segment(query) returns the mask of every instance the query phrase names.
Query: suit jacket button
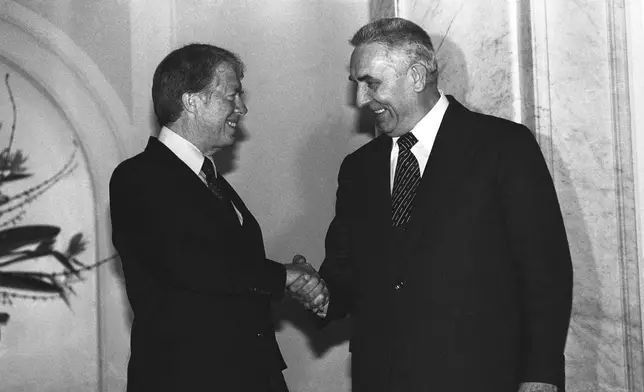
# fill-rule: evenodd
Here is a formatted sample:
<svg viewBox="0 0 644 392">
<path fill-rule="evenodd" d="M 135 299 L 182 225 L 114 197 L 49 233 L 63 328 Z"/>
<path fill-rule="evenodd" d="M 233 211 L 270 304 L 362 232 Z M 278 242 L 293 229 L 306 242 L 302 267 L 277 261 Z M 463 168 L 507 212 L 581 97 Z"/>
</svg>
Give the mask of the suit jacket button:
<svg viewBox="0 0 644 392">
<path fill-rule="evenodd" d="M 261 337 L 260 338 L 264 336 L 264 333 L 263 332 L 259 332 L 258 334 L 257 332 L 257 337 Z"/>
</svg>

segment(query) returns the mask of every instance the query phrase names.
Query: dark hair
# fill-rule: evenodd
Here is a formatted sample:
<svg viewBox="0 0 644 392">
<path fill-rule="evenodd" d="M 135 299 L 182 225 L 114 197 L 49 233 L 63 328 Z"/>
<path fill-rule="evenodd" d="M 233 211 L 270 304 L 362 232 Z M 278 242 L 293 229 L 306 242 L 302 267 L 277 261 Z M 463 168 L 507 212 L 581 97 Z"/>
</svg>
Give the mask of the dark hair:
<svg viewBox="0 0 644 392">
<path fill-rule="evenodd" d="M 432 44 L 431 39 L 425 30 L 416 24 L 408 20 L 401 18 L 383 18 L 371 22 L 359 29 L 351 39 L 350 44 L 355 47 L 362 45 L 373 43 L 378 43 L 383 45 L 390 50 L 404 52 L 410 62 L 418 62 L 426 66 L 429 72 L 430 82 L 436 83 L 438 75 L 438 69 L 435 52 Z"/>
<path fill-rule="evenodd" d="M 179 118 L 183 110 L 182 95 L 186 93 L 196 93 L 204 91 L 212 82 L 217 68 L 220 64 L 225 63 L 233 67 L 239 78 L 243 78 L 244 64 L 237 55 L 225 49 L 211 45 L 194 43 L 187 45 L 172 52 L 165 57 L 157 67 L 153 77 L 152 93 L 153 105 L 158 122 L 162 127 L 174 122 Z"/>
</svg>

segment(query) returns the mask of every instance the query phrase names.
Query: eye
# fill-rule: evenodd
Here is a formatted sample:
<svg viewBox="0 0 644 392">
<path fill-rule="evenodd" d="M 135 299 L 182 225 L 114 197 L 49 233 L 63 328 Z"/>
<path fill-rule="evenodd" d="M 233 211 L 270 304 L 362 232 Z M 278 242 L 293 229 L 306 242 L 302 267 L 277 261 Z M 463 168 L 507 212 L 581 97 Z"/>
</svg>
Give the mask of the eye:
<svg viewBox="0 0 644 392">
<path fill-rule="evenodd" d="M 366 83 L 368 84 L 367 85 L 368 89 L 373 90 L 377 89 L 379 85 L 379 83 L 374 81 L 370 81 Z"/>
<path fill-rule="evenodd" d="M 231 95 L 226 96 L 227 99 L 232 102 L 236 101 L 238 99 L 243 99 L 244 91 L 242 90 L 238 91 L 237 91 Z"/>
</svg>

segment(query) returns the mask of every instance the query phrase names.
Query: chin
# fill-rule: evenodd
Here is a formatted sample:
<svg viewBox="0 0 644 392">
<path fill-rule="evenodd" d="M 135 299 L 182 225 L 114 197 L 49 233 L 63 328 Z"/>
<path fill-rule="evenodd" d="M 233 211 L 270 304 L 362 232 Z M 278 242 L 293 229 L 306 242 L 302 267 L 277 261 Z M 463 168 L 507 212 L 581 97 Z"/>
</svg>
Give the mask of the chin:
<svg viewBox="0 0 644 392">
<path fill-rule="evenodd" d="M 394 129 L 389 128 L 385 128 L 378 126 L 377 125 L 377 129 L 381 134 L 385 134 L 392 137 L 395 136 L 396 130 Z"/>
<path fill-rule="evenodd" d="M 222 148 L 226 148 L 231 146 L 235 143 L 235 139 L 232 135 L 226 142 L 222 143 L 223 144 Z"/>
</svg>

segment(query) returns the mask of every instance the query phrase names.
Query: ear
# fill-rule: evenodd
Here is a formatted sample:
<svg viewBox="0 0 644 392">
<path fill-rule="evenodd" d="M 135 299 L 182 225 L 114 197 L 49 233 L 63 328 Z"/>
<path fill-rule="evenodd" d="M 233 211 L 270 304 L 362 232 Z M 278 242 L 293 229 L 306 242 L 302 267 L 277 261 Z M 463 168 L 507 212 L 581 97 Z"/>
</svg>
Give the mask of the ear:
<svg viewBox="0 0 644 392">
<path fill-rule="evenodd" d="M 427 68 L 423 65 L 418 63 L 414 63 L 410 68 L 409 72 L 413 82 L 414 91 L 419 92 L 423 91 L 427 85 L 427 80 L 428 72 Z"/>
<path fill-rule="evenodd" d="M 186 93 L 188 92 L 184 93 L 183 93 L 181 97 L 183 106 L 186 111 L 190 113 L 195 114 L 197 110 L 197 104 L 196 100 L 200 98 L 196 94 L 192 93 Z"/>
</svg>

